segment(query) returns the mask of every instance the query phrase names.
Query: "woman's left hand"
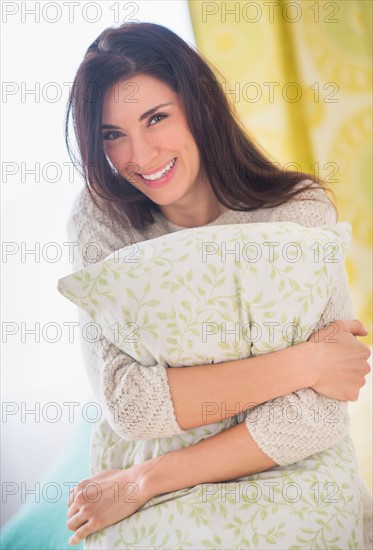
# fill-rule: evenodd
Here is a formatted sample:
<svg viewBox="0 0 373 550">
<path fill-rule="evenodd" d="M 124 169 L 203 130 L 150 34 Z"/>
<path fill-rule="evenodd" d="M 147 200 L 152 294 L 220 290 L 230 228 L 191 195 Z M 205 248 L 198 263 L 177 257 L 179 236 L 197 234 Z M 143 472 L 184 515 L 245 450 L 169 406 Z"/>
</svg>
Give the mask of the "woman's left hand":
<svg viewBox="0 0 373 550">
<path fill-rule="evenodd" d="M 83 480 L 70 490 L 70 498 L 68 502 L 67 527 L 76 533 L 69 539 L 69 545 L 76 545 L 90 534 L 126 518 L 134 513 L 153 497 L 148 487 L 146 474 L 147 470 L 144 463 L 125 470 L 106 470 L 98 473 L 89 478 Z"/>
</svg>

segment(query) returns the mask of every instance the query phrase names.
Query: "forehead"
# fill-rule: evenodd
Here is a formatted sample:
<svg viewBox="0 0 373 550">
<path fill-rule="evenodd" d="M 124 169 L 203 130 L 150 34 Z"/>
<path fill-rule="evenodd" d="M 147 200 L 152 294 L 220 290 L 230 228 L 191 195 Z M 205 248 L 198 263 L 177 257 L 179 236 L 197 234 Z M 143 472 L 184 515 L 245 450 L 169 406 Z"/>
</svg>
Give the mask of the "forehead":
<svg viewBox="0 0 373 550">
<path fill-rule="evenodd" d="M 158 103 L 165 103 L 168 101 L 177 102 L 178 95 L 166 84 L 160 80 L 150 75 L 139 74 L 127 79 L 121 80 L 115 83 L 106 93 L 103 106 L 104 113 L 123 111 L 137 111 L 136 106 L 142 111 L 144 107 L 150 109 Z"/>
</svg>

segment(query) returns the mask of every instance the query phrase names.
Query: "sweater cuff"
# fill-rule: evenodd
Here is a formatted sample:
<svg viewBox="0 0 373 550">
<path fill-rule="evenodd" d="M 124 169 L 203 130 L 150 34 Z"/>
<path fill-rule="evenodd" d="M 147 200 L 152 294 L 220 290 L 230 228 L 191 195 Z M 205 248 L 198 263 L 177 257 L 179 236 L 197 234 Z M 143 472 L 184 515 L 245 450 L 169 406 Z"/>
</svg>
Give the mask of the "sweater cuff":
<svg viewBox="0 0 373 550">
<path fill-rule="evenodd" d="M 167 375 L 166 370 L 169 367 L 164 367 L 161 371 L 162 384 L 163 388 L 163 393 L 165 397 L 164 403 L 165 411 L 165 428 L 170 436 L 177 435 L 181 435 L 186 434 L 189 430 L 183 430 L 179 425 L 176 416 Z"/>
<path fill-rule="evenodd" d="M 279 466 L 288 466 L 326 449 L 338 443 L 348 432 L 348 416 L 346 403 L 321 396 L 310 389 L 303 389 L 290 395 L 272 400 L 245 413 L 244 418 L 248 431 L 261 450 Z"/>
</svg>

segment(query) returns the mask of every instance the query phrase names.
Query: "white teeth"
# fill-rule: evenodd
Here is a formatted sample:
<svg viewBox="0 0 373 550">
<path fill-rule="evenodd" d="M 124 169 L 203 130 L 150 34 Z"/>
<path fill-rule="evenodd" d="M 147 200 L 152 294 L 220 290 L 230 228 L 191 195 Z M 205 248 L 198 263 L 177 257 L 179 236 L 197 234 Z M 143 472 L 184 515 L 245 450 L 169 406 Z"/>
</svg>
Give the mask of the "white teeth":
<svg viewBox="0 0 373 550">
<path fill-rule="evenodd" d="M 177 159 L 172 159 L 168 165 L 163 169 L 153 174 L 147 175 L 142 175 L 143 178 L 147 180 L 157 180 L 164 176 L 164 174 L 170 170 L 173 166 L 176 160 Z"/>
</svg>

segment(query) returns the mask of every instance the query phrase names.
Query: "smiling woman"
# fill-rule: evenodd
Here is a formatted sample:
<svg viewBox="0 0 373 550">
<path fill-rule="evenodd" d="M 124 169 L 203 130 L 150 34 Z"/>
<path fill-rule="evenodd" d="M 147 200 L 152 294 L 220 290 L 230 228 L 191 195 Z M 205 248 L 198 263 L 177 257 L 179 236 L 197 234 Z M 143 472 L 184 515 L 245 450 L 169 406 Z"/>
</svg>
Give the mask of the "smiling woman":
<svg viewBox="0 0 373 550">
<path fill-rule="evenodd" d="M 363 547 L 361 488 L 348 428 L 347 400 L 356 400 L 369 370 L 369 349 L 354 337 L 367 335 L 359 320 L 354 320 L 344 267 L 340 266 L 341 274 L 314 332 L 307 340 L 278 351 L 269 347 L 266 354 L 214 363 L 219 354 L 212 344 L 206 351 L 212 363 L 172 368 L 161 361 L 151 366 L 140 363 L 102 336 L 84 345 L 87 368 L 94 391 L 106 414 L 95 426 L 91 446 L 91 475 L 72 490 L 67 525 L 74 533 L 71 545 L 85 539 L 85 548 L 182 548 L 305 547 Z M 77 198 L 67 226 L 71 240 L 78 242 L 81 255 L 74 267 L 80 270 L 95 261 L 83 254 L 87 243 L 95 243 L 105 257 L 122 247 L 190 228 L 209 226 L 274 222 L 274 236 L 279 228 L 276 222 L 287 221 L 310 227 L 336 224 L 336 211 L 325 191 L 327 185 L 307 174 L 283 171 L 264 156 L 240 126 L 214 73 L 200 54 L 167 28 L 149 23 L 129 23 L 105 30 L 88 49 L 72 87 L 66 126 L 72 113 L 86 187 Z M 204 287 L 190 288 L 197 265 L 185 265 L 185 276 L 172 281 L 171 270 L 161 285 L 182 284 L 214 310 L 213 289 L 221 284 L 207 275 Z M 191 322 L 192 309 L 190 305 L 176 317 L 170 309 L 170 328 L 177 331 Z M 146 283 L 139 293 L 127 292 L 134 304 L 130 313 L 136 320 L 151 285 Z M 328 482 L 340 495 L 337 501 L 313 499 L 315 484 L 326 491 Z M 219 499 L 230 479 L 237 485 L 236 499 Z M 290 281 L 295 301 L 299 290 L 314 297 L 304 281 Z M 284 293 L 284 286 L 276 279 L 266 290 L 275 292 L 275 304 L 285 309 L 274 283 Z M 267 486 L 283 486 L 278 500 L 263 496 Z M 296 422 L 286 412 L 294 401 L 301 412 Z M 333 422 L 319 422 L 319 412 L 332 410 Z M 326 338 L 331 327 L 339 334 L 330 347 Z M 288 483 L 297 488 L 298 499 L 287 493 Z M 273 311 L 265 311 L 263 323 L 272 318 Z M 210 404 L 208 423 L 202 413 Z M 256 490 L 256 496 L 248 493 L 248 484 Z M 213 424 L 219 427 L 216 434 L 209 431 Z M 177 306 L 171 291 L 169 304 Z M 273 409 L 268 417 L 268 402 Z"/>
</svg>

